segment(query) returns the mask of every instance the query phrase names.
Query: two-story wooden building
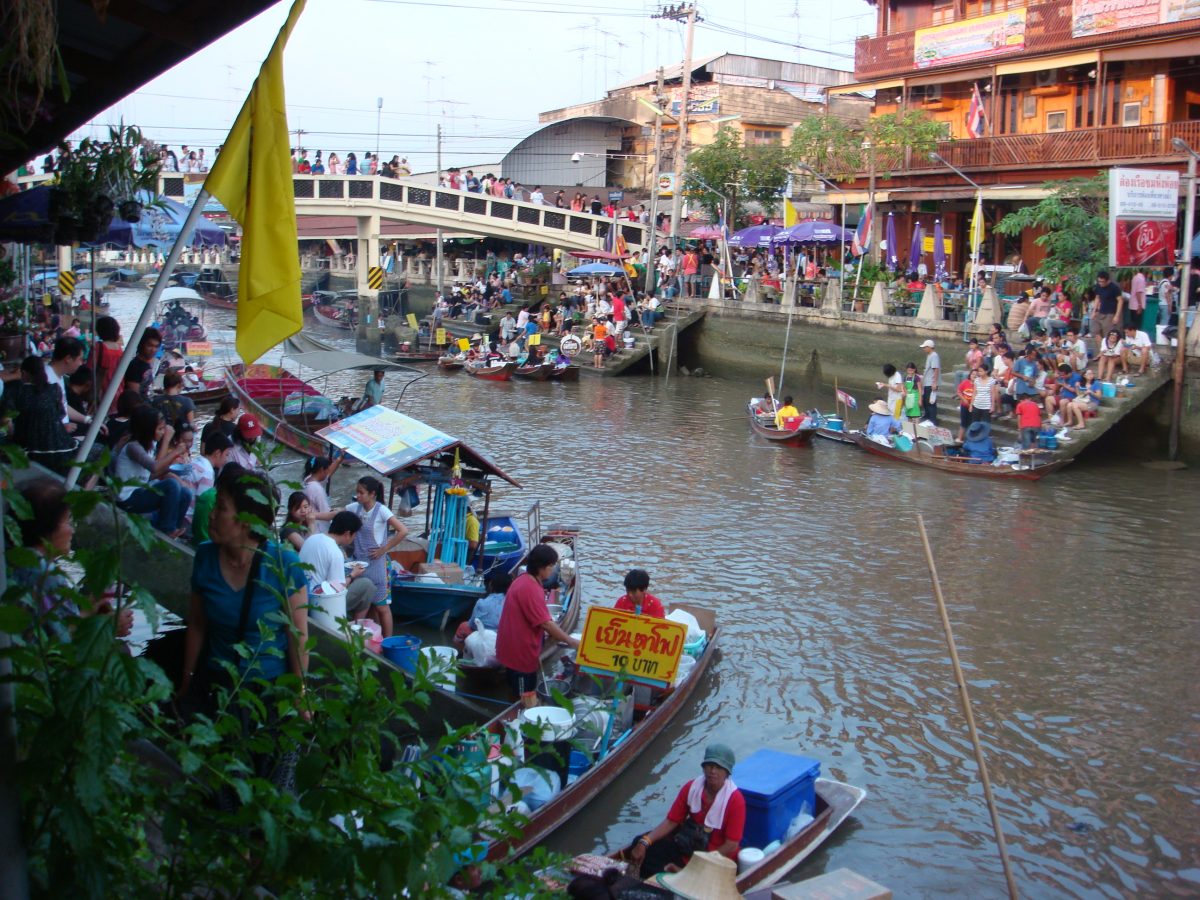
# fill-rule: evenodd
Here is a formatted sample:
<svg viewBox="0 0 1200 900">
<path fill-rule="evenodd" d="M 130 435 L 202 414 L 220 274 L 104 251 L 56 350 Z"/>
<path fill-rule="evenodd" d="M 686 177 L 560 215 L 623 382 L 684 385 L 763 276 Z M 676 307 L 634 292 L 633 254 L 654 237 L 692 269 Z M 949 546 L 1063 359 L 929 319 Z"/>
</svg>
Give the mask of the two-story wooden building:
<svg viewBox="0 0 1200 900">
<path fill-rule="evenodd" d="M 936 151 L 985 188 L 985 211 L 990 225 L 1015 207 L 1041 199 L 1043 182 L 1094 173 L 1115 166 L 1184 169 L 1186 157 L 1171 145 L 1177 136 L 1200 152 L 1200 1 L 1191 0 L 867 0 L 877 8 L 876 35 L 859 38 L 855 49 L 855 83 L 831 88 L 828 93 L 873 92 L 875 114 L 918 108 L 944 124 L 946 137 Z M 953 267 L 962 272 L 964 243 L 974 190 L 944 165 L 925 154 L 911 153 L 876 159 L 879 223 L 893 210 L 902 259 L 906 258 L 914 218 L 929 231 L 937 214 L 954 240 Z M 1032 272 L 1043 255 L 1031 234 L 1012 241 L 993 236 L 989 228 L 986 255 L 996 262 L 1019 252 Z M 977 88 L 987 117 L 982 136 L 973 136 L 967 123 L 973 94 Z M 865 200 L 866 178 L 858 179 L 855 200 Z"/>
</svg>

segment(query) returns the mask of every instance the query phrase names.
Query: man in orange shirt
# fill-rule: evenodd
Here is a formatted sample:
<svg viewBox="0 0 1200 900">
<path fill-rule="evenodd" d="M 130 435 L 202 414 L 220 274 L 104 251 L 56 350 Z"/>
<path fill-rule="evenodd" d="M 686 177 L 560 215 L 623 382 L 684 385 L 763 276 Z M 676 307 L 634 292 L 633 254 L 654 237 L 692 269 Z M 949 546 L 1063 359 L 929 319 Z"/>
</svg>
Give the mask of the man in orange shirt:
<svg viewBox="0 0 1200 900">
<path fill-rule="evenodd" d="M 593 329 L 593 342 L 594 364 L 596 368 L 604 368 L 604 358 L 607 348 L 606 339 L 608 335 L 608 331 L 607 326 L 602 318 L 597 315 Z"/>
</svg>

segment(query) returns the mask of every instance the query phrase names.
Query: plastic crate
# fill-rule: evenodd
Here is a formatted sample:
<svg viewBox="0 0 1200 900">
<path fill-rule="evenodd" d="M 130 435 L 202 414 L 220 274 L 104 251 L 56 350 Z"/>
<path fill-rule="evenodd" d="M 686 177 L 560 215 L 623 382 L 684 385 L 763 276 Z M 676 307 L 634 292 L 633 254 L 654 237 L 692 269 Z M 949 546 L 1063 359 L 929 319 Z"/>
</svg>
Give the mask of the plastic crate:
<svg viewBox="0 0 1200 900">
<path fill-rule="evenodd" d="M 820 762 L 815 759 L 763 748 L 736 764 L 733 778 L 746 801 L 746 825 L 741 847 L 764 848 L 773 841 L 783 839 L 792 820 L 802 812 L 815 814 L 815 782 L 820 774 Z"/>
</svg>

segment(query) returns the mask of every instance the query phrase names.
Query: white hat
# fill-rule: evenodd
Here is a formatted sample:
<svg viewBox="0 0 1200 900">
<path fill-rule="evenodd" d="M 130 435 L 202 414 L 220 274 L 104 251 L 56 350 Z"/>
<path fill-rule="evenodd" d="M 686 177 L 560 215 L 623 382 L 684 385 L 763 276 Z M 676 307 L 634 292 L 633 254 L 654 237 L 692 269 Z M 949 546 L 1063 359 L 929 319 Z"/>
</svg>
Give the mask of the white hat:
<svg viewBox="0 0 1200 900">
<path fill-rule="evenodd" d="M 743 895 L 738 892 L 736 884 L 737 866 L 735 862 L 719 853 L 702 851 L 694 854 L 684 869 L 675 874 L 658 874 L 657 879 L 659 884 L 687 900 L 742 900 Z"/>
<path fill-rule="evenodd" d="M 935 347 L 934 341 L 930 339 L 926 339 L 925 341 L 920 344 L 920 349 L 931 348 Z"/>
<path fill-rule="evenodd" d="M 885 401 L 881 399 L 877 399 L 869 405 L 868 410 L 874 413 L 882 415 L 890 415 L 890 411 Z"/>
</svg>

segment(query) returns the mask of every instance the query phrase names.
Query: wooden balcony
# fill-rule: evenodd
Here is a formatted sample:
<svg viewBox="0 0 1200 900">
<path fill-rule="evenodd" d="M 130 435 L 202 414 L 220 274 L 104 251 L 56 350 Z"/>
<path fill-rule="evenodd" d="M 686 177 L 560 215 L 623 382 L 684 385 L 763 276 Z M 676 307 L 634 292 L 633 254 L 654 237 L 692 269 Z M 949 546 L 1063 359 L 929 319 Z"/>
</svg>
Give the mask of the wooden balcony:
<svg viewBox="0 0 1200 900">
<path fill-rule="evenodd" d="M 1004 169 L 1035 167 L 1047 168 L 1100 165 L 1181 158 L 1182 154 L 1173 148 L 1172 142 L 1175 137 L 1183 138 L 1191 147 L 1200 150 L 1200 121 L 1186 121 L 1156 125 L 1095 128 L 1053 133 L 1010 135 L 953 141 L 939 142 L 937 151 L 946 161 L 963 170 Z M 919 153 L 912 153 L 906 167 L 911 172 L 944 169 L 943 165 Z M 892 167 L 877 159 L 877 169 L 889 168 L 898 172 L 906 168 L 898 160 L 890 160 Z"/>
<path fill-rule="evenodd" d="M 991 58 L 971 61 L 973 65 L 1001 62 L 1019 57 L 1063 51 L 1078 51 L 1125 41 L 1195 31 L 1196 20 L 1168 23 L 1145 27 L 1122 29 L 1116 32 L 1076 38 L 1072 36 L 1072 0 L 1047 0 L 1028 3 L 1024 49 L 1022 53 L 1001 54 Z M 918 73 L 914 61 L 914 46 L 915 30 L 857 38 L 855 55 L 855 76 L 858 81 L 887 76 L 897 76 Z M 919 70 L 923 72 L 936 71 L 937 66 Z"/>
</svg>

